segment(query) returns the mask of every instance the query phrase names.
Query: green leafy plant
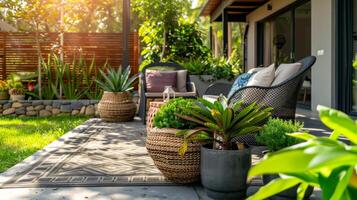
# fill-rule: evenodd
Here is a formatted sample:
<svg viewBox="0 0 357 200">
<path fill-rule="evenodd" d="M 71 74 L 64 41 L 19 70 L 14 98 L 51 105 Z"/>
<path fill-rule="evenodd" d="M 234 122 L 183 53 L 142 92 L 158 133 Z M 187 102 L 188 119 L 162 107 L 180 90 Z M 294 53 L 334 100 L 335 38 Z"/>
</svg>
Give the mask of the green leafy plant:
<svg viewBox="0 0 357 200">
<path fill-rule="evenodd" d="M 23 95 L 25 94 L 25 90 L 23 85 L 19 77 L 12 74 L 11 74 L 7 80 L 7 84 L 9 89 L 9 94 L 12 95 Z"/>
<path fill-rule="evenodd" d="M 275 179 L 265 186 L 248 199 L 265 199 L 297 185 L 299 186 L 297 193 L 299 199 L 303 199 L 306 189 L 310 186 L 317 187 L 322 190 L 322 198 L 325 200 L 337 200 L 341 199 L 352 200 L 357 196 L 357 176 L 356 172 L 357 162 L 357 126 L 356 122 L 343 112 L 322 106 L 318 106 L 321 121 L 328 127 L 333 130 L 332 134 L 328 137 L 316 137 L 307 133 L 294 133 L 289 136 L 305 140 L 305 142 L 288 147 L 274 153 L 267 154 L 264 159 L 250 170 L 249 175 L 251 177 L 266 174 L 280 174 L 280 178 Z M 342 142 L 338 141 L 339 136 L 343 136 L 350 140 L 350 144 L 346 144 Z"/>
<path fill-rule="evenodd" d="M 99 79 L 96 80 L 97 84 L 105 91 L 112 92 L 128 92 L 133 90 L 133 84 L 139 76 L 135 75 L 134 75 L 130 77 L 131 71 L 130 65 L 129 67 L 125 68 L 120 67 L 117 69 L 109 68 L 107 71 L 107 75 L 104 71 L 100 70 L 100 73 L 102 77 L 103 81 Z"/>
<path fill-rule="evenodd" d="M 161 107 L 154 117 L 153 122 L 154 126 L 158 128 L 174 128 L 179 129 L 192 128 L 196 126 L 197 126 L 197 124 L 193 122 L 185 120 L 181 118 L 174 114 L 188 115 L 191 113 L 184 111 L 188 109 L 189 109 L 193 106 L 194 100 L 190 99 L 176 98 L 175 99 L 171 99 L 171 100 Z"/>
<path fill-rule="evenodd" d="M 197 123 L 199 127 L 189 130 L 182 130 L 177 132 L 177 136 L 181 136 L 184 137 L 184 141 L 178 153 L 182 155 L 186 152 L 189 142 L 196 141 L 213 142 L 213 149 L 217 149 L 230 150 L 236 148 L 233 144 L 233 139 L 239 136 L 257 132 L 261 129 L 261 123 L 271 115 L 271 108 L 262 108 L 259 104 L 253 103 L 247 106 L 244 106 L 243 102 L 237 102 L 232 105 L 228 105 L 226 97 L 221 97 L 213 103 L 200 98 L 189 108 L 182 109 L 190 115 L 175 114 L 183 119 Z M 240 149 L 244 148 L 244 144 L 238 144 L 238 148 Z"/>
<path fill-rule="evenodd" d="M 6 81 L 0 80 L 0 92 L 4 92 L 8 91 L 8 83 L 7 85 Z"/>
<path fill-rule="evenodd" d="M 302 140 L 300 139 L 291 137 L 287 134 L 296 132 L 301 131 L 303 127 L 303 123 L 296 121 L 291 121 L 293 120 L 286 121 L 282 119 L 274 118 L 270 118 L 266 125 L 263 128 L 256 136 L 256 138 L 257 142 L 261 143 L 267 146 L 270 152 L 274 152 L 282 149 L 296 144 L 302 142 Z"/>
<path fill-rule="evenodd" d="M 181 65 L 188 70 L 190 75 L 212 75 L 212 79 L 208 80 L 200 79 L 209 82 L 213 82 L 217 80 L 222 79 L 232 80 L 237 76 L 243 72 L 241 63 L 239 59 L 235 59 L 234 57 L 229 57 L 231 58 L 227 60 L 225 57 L 221 57 L 215 58 L 211 56 L 208 56 L 204 59 L 198 59 L 196 58 L 180 62 Z"/>
</svg>

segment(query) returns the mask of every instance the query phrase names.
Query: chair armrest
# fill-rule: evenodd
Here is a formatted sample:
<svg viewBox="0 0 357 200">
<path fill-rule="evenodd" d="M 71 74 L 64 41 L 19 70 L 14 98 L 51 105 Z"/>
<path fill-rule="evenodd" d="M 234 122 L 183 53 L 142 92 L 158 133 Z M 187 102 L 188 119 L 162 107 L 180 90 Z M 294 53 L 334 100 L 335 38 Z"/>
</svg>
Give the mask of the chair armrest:
<svg viewBox="0 0 357 200">
<path fill-rule="evenodd" d="M 188 85 L 187 90 L 189 92 L 193 92 L 197 93 L 196 87 L 194 82 L 188 82 L 187 85 Z"/>
<path fill-rule="evenodd" d="M 210 85 L 206 90 L 204 94 L 205 95 L 217 95 L 224 94 L 222 95 L 227 96 L 231 88 L 232 84 L 226 83 L 214 83 Z"/>
</svg>

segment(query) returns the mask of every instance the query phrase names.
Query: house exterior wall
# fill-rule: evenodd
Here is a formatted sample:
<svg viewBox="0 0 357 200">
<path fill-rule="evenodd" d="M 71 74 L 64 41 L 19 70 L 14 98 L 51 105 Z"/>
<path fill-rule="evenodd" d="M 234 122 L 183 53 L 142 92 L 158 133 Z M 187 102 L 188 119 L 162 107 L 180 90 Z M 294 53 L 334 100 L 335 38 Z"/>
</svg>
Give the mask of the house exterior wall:
<svg viewBox="0 0 357 200">
<path fill-rule="evenodd" d="M 247 16 L 247 20 L 249 27 L 247 38 L 248 43 L 248 47 L 247 51 L 248 55 L 247 64 L 247 69 L 253 68 L 257 66 L 257 62 L 256 64 L 257 58 L 257 48 L 256 50 L 257 44 L 257 22 L 258 22 L 270 16 L 296 1 L 297 0 L 271 0 L 251 13 Z M 268 10 L 267 8 L 267 4 L 271 4 L 272 6 L 272 10 Z"/>
<path fill-rule="evenodd" d="M 318 104 L 335 107 L 335 55 L 334 48 L 335 44 L 334 17 L 335 19 L 334 6 L 335 0 L 311 0 L 311 16 L 312 20 L 311 41 L 311 54 L 317 56 L 317 61 L 312 70 L 311 106 L 314 111 Z M 272 0 L 254 11 L 247 16 L 247 20 L 249 27 L 247 38 L 248 43 L 247 48 L 247 69 L 253 68 L 257 66 L 257 22 L 270 16 L 296 1 L 297 0 Z M 272 10 L 267 10 L 267 4 L 272 4 Z"/>
</svg>

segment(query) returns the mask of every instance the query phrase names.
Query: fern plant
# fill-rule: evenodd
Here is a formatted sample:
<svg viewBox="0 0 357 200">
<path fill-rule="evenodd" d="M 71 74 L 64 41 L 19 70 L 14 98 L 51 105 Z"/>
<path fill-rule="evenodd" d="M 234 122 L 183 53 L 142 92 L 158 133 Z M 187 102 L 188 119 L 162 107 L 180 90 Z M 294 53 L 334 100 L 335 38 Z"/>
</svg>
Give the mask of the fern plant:
<svg viewBox="0 0 357 200">
<path fill-rule="evenodd" d="M 102 77 L 102 79 L 97 79 L 96 81 L 100 88 L 101 87 L 104 91 L 111 92 L 128 92 L 133 90 L 134 89 L 133 85 L 137 78 L 138 78 L 137 74 L 130 77 L 131 71 L 131 69 L 129 65 L 128 67 L 123 69 L 124 68 L 120 67 L 117 69 L 109 68 L 106 74 L 104 71 L 100 70 L 100 73 Z"/>
<path fill-rule="evenodd" d="M 245 106 L 243 102 L 237 102 L 232 105 L 228 105 L 226 98 L 222 96 L 218 100 L 213 103 L 200 98 L 196 101 L 194 105 L 189 108 L 183 108 L 186 113 L 190 115 L 175 114 L 183 119 L 197 123 L 199 127 L 189 130 L 183 130 L 176 133 L 176 135 L 184 137 L 184 142 L 179 151 L 179 155 L 184 155 L 187 149 L 189 142 L 196 141 L 213 142 L 213 149 L 227 150 L 231 150 L 235 148 L 233 145 L 233 139 L 237 137 L 252 133 L 258 132 L 261 128 L 261 123 L 265 121 L 271 114 L 272 107 L 265 108 L 255 103 Z M 244 144 L 238 144 L 238 149 L 244 149 Z"/>
</svg>

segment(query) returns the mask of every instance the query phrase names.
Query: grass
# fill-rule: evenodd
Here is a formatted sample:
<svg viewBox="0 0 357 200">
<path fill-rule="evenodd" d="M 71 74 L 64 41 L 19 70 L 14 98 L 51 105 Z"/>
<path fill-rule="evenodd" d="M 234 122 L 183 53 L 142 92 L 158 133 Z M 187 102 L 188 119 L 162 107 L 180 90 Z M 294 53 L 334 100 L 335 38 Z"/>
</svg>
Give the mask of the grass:
<svg viewBox="0 0 357 200">
<path fill-rule="evenodd" d="M 36 118 L 26 118 L 4 117 L 0 117 L 0 172 L 3 172 L 14 165 L 20 162 L 37 151 L 43 148 L 48 144 L 57 139 L 65 133 L 84 122 L 88 117 L 60 116 L 55 117 L 43 118 L 40 117 Z"/>
</svg>

